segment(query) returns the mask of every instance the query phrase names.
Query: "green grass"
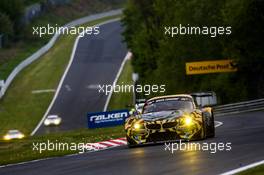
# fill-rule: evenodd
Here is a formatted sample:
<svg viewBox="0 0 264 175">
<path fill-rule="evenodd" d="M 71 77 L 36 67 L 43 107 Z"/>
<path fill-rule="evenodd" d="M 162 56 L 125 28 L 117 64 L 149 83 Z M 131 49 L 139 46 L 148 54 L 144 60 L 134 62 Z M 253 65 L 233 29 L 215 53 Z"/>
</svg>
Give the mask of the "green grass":
<svg viewBox="0 0 264 175">
<path fill-rule="evenodd" d="M 81 144 L 92 143 L 104 140 L 108 140 L 110 139 L 124 137 L 123 125 L 118 127 L 108 128 L 90 129 L 86 129 L 78 130 L 71 132 L 66 132 L 56 133 L 40 136 L 35 136 L 31 137 L 21 140 L 16 140 L 9 142 L 0 142 L 0 153 L 1 157 L 0 161 L 0 165 L 3 165 L 13 163 L 28 161 L 42 158 L 53 157 L 61 156 L 69 154 L 78 153 L 78 151 L 62 150 L 45 151 L 41 152 L 33 149 L 33 144 L 40 143 L 45 143 L 49 142 L 58 143 L 65 143 L 74 144 L 72 143 Z"/>
<path fill-rule="evenodd" d="M 27 88 L 34 89 L 30 87 L 43 88 L 43 87 L 50 88 L 56 85 L 69 59 L 69 54 L 73 45 L 74 40 L 74 36 L 61 37 L 52 50 L 42 58 L 23 71 L 20 77 L 18 77 L 5 98 L 5 99 L 11 103 L 1 103 L 13 110 L 13 117 L 6 112 L 4 117 L 2 112 L 0 112 L 0 128 L 8 128 L 17 126 L 20 130 L 29 133 L 42 116 L 51 99 L 53 94 L 38 95 L 36 96 L 31 94 L 30 90 L 27 90 L 27 93 L 19 93 L 21 88 Z M 33 143 L 47 143 L 48 141 L 55 143 L 70 143 L 68 144 L 77 143 L 92 143 L 104 140 L 123 137 L 125 136 L 123 125 L 114 127 L 93 129 L 84 129 L 68 132 L 54 133 L 45 135 L 28 137 L 22 140 L 15 140 L 10 142 L 0 141 L 0 156 L 1 154 L 0 164 L 2 165 L 50 157 L 54 157 L 77 153 L 79 151 L 73 151 L 67 150 L 61 151 L 57 150 L 40 152 L 33 149 Z M 132 93 L 114 93 L 109 104 L 109 110 L 120 109 L 126 108 L 126 105 L 132 103 Z M 117 84 L 132 84 L 131 73 L 132 75 L 132 69 L 131 60 L 128 60 L 125 65 L 123 70 L 118 80 Z M 5 117 L 7 117 L 5 125 L 1 120 Z M 31 113 L 35 113 L 35 117 L 26 115 Z M 16 118 L 20 118 L 20 120 L 16 122 Z M 103 21 L 101 19 L 95 23 Z M 20 88 L 21 84 L 22 82 L 23 86 Z M 64 51 L 69 48 L 69 51 Z M 19 102 L 14 102 L 19 99 Z M 24 128 L 26 126 L 29 128 Z"/>
<path fill-rule="evenodd" d="M 32 90 L 49 89 L 54 89 L 56 88 L 63 73 L 69 61 L 73 46 L 76 36 L 72 35 L 67 35 L 59 38 L 55 45 L 50 51 L 37 61 L 32 64 L 25 69 L 18 75 L 9 88 L 7 92 L 4 97 L 0 101 L 0 137 L 9 130 L 12 129 L 18 129 L 27 135 L 29 135 L 34 128 L 38 123 L 44 114 L 53 97 L 54 93 L 32 94 Z M 114 16 L 101 19 L 90 23 L 85 25 L 93 25 L 104 21 L 110 19 L 118 17 L 119 16 Z"/>
<path fill-rule="evenodd" d="M 126 2 L 118 2 L 95 0 L 88 1 L 84 0 L 76 0 L 71 2 L 71 4 L 52 7 L 47 8 L 45 13 L 36 18 L 29 24 L 24 28 L 20 29 L 19 37 L 19 41 L 9 43 L 9 47 L 5 48 L 0 48 L 0 79 L 5 80 L 16 66 L 22 61 L 26 59 L 48 42 L 52 35 L 46 35 L 41 38 L 36 35 L 32 34 L 33 30 L 32 27 L 37 27 L 50 25 L 51 26 L 55 26 L 56 24 L 59 26 L 63 25 L 73 20 L 84 16 L 123 7 Z M 40 2 L 43 0 L 27 0 L 25 4 L 29 5 L 36 2 Z"/>
<path fill-rule="evenodd" d="M 261 166 L 258 166 L 254 168 L 252 168 L 248 170 L 244 171 L 240 173 L 237 174 L 240 175 L 263 175 L 264 173 L 264 165 L 259 165 Z"/>
<path fill-rule="evenodd" d="M 113 94 L 108 107 L 109 110 L 124 109 L 128 108 L 127 107 L 127 105 L 131 105 L 133 102 L 133 94 L 128 92 L 126 93 L 113 93 Z M 133 84 L 132 77 L 133 70 L 132 69 L 131 60 L 127 60 L 124 66 L 124 68 L 118 80 L 117 85 L 131 85 Z"/>
</svg>

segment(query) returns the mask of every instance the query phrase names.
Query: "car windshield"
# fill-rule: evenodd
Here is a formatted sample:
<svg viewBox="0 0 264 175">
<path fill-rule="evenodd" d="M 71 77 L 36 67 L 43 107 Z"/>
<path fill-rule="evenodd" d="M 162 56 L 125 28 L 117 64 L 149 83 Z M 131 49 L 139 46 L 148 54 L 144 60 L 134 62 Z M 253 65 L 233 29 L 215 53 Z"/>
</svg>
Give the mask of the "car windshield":
<svg viewBox="0 0 264 175">
<path fill-rule="evenodd" d="M 8 132 L 10 133 L 8 134 L 18 134 L 20 132 L 16 130 L 12 130 Z"/>
<path fill-rule="evenodd" d="M 192 101 L 189 99 L 185 100 L 173 99 L 162 99 L 164 100 L 160 100 L 152 102 L 146 104 L 144 108 L 143 113 L 149 113 L 162 111 L 175 110 L 179 110 L 188 111 L 193 109 L 194 107 Z"/>
<path fill-rule="evenodd" d="M 58 117 L 54 115 L 55 116 L 48 116 L 48 119 L 54 119 L 58 118 Z"/>
</svg>

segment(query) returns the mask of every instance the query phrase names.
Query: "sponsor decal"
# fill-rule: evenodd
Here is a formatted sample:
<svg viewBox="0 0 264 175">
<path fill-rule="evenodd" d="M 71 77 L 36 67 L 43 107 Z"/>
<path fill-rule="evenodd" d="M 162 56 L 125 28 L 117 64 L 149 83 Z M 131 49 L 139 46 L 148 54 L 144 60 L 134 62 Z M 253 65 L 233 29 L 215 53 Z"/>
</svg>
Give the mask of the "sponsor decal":
<svg viewBox="0 0 264 175">
<path fill-rule="evenodd" d="M 88 123 L 88 127 L 91 128 L 97 128 L 113 126 L 120 125 L 124 124 L 125 120 L 129 115 L 129 111 L 126 109 L 124 110 L 118 110 L 105 112 L 89 113 L 87 115 Z"/>
<path fill-rule="evenodd" d="M 192 62 L 186 63 L 186 74 L 189 75 L 199 74 L 216 73 L 232 72 L 236 72 L 237 70 L 237 64 L 232 60 L 216 60 L 214 61 L 210 61 Z"/>
</svg>

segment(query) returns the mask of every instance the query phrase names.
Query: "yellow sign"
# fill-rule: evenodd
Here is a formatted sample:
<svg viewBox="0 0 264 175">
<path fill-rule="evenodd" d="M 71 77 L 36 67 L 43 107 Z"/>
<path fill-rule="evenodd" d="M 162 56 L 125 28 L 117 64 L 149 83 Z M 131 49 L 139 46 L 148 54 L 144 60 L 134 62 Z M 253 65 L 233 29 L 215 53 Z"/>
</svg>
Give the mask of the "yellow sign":
<svg viewBox="0 0 264 175">
<path fill-rule="evenodd" d="M 217 60 L 213 61 L 209 61 L 193 62 L 186 63 L 186 74 L 188 75 L 199 74 L 216 73 L 231 72 L 235 72 L 237 71 L 237 67 L 236 63 L 232 60 Z"/>
</svg>

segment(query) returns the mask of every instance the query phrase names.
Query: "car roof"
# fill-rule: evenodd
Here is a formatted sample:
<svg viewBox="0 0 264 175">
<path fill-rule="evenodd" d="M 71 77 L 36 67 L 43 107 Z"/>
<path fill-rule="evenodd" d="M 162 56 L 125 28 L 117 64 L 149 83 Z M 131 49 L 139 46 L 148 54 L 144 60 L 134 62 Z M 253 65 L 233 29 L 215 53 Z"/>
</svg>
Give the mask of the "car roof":
<svg viewBox="0 0 264 175">
<path fill-rule="evenodd" d="M 58 115 L 50 115 L 46 118 L 50 118 L 48 119 L 53 118 L 58 118 Z"/>
<path fill-rule="evenodd" d="M 216 92 L 210 91 L 206 92 L 200 92 L 192 93 L 191 96 L 198 97 L 202 97 L 213 96 L 217 95 L 214 93 Z"/>
<path fill-rule="evenodd" d="M 137 103 L 136 106 L 144 106 L 145 103 Z"/>
<path fill-rule="evenodd" d="M 193 99 L 191 95 L 185 94 L 179 94 L 175 95 L 172 95 L 160 96 L 152 98 L 146 101 L 149 101 L 147 102 L 160 99 L 170 98 L 183 97 L 184 97 Z"/>
<path fill-rule="evenodd" d="M 15 129 L 7 131 L 10 133 L 15 132 L 21 132 L 18 130 Z"/>
</svg>

